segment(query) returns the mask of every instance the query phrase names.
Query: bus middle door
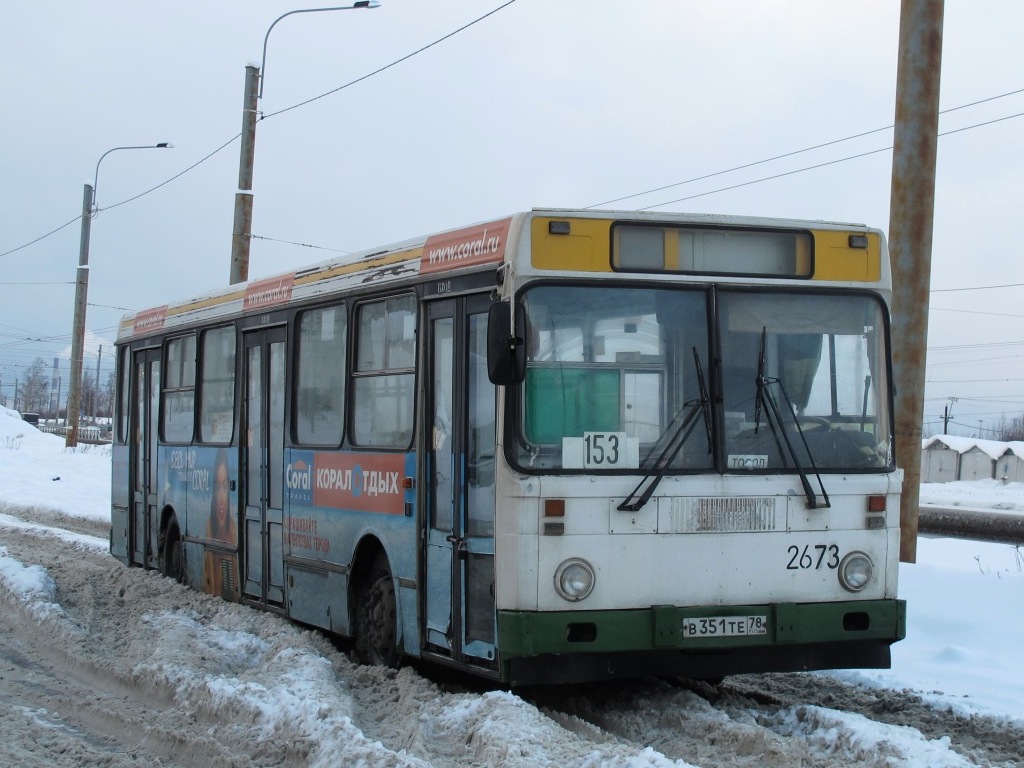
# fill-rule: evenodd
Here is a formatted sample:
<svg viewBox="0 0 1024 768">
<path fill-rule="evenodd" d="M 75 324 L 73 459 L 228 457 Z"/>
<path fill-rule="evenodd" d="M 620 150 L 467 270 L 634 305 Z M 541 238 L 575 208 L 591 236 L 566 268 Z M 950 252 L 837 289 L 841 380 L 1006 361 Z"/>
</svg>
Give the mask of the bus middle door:
<svg viewBox="0 0 1024 768">
<path fill-rule="evenodd" d="M 426 450 L 428 503 L 424 640 L 427 645 L 458 660 L 494 661 L 495 655 L 494 536 L 495 387 L 488 380 L 486 366 L 486 334 L 488 297 L 478 296 L 433 302 L 428 309 L 430 376 L 427 398 Z"/>
<path fill-rule="evenodd" d="M 285 328 L 275 328 L 245 333 L 244 394 L 240 474 L 244 479 L 244 529 L 241 537 L 244 563 L 243 595 L 247 599 L 279 607 L 284 604 L 283 519 L 285 363 Z"/>
</svg>

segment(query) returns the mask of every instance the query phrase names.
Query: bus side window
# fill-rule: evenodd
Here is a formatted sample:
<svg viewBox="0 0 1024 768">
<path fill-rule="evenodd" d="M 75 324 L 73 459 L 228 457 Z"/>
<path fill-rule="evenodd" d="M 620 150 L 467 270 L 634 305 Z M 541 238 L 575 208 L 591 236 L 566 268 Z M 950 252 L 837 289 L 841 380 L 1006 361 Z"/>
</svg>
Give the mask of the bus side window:
<svg viewBox="0 0 1024 768">
<path fill-rule="evenodd" d="M 341 305 L 302 312 L 300 316 L 295 387 L 296 393 L 296 408 L 293 414 L 293 433 L 297 443 L 306 445 L 339 446 L 343 436 L 346 387 L 347 317 L 345 306 Z"/>
<path fill-rule="evenodd" d="M 233 435 L 236 339 L 234 326 L 228 326 L 207 331 L 202 335 L 201 350 L 199 440 L 208 443 L 229 443 Z"/>
<path fill-rule="evenodd" d="M 131 349 L 126 345 L 119 350 L 118 367 L 118 392 L 119 404 L 117 414 L 118 421 L 116 426 L 117 442 L 124 445 L 128 439 L 129 410 L 130 402 L 129 398 L 131 377 Z"/>
<path fill-rule="evenodd" d="M 357 308 L 356 366 L 353 374 L 352 423 L 352 442 L 357 445 L 387 448 L 408 448 L 412 437 L 415 372 L 416 304 L 414 296 L 406 295 L 363 304 Z"/>
<path fill-rule="evenodd" d="M 168 442 L 185 443 L 190 442 L 193 436 L 196 354 L 196 339 L 193 334 L 169 340 L 165 348 L 164 381 L 162 409 L 162 425 L 163 439 Z"/>
</svg>

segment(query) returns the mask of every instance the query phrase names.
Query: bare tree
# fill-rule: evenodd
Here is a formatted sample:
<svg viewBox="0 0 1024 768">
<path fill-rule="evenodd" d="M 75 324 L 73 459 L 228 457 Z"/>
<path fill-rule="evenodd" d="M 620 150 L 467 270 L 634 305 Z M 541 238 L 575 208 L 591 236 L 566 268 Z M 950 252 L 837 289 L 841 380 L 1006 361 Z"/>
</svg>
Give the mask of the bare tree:
<svg viewBox="0 0 1024 768">
<path fill-rule="evenodd" d="M 22 412 L 40 412 L 49 405 L 49 378 L 46 363 L 42 358 L 37 358 L 30 367 L 21 388 L 20 397 Z"/>
<path fill-rule="evenodd" d="M 97 397 L 97 389 L 94 377 L 90 375 L 84 375 L 82 381 L 80 393 L 81 410 L 83 415 L 88 419 L 92 420 L 96 417 Z"/>
<path fill-rule="evenodd" d="M 102 386 L 98 395 L 98 410 L 97 415 L 108 417 L 113 416 L 113 409 L 116 387 L 116 375 L 114 371 L 110 371 L 106 383 Z"/>
<path fill-rule="evenodd" d="M 1007 442 L 1024 440 L 1024 416 L 1020 415 L 1009 417 L 1003 415 L 993 431 L 996 439 Z"/>
</svg>

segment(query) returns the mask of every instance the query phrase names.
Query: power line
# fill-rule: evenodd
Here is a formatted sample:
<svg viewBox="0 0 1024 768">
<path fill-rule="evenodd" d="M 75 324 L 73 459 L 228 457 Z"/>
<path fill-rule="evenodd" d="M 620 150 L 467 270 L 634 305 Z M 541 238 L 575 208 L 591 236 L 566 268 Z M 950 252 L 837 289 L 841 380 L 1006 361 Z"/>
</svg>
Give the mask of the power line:
<svg viewBox="0 0 1024 768">
<path fill-rule="evenodd" d="M 637 193 L 586 206 L 585 209 L 595 208 L 661 191 L 675 187 L 684 185 L 764 164 L 829 146 L 891 129 L 893 126 L 872 130 L 798 150 L 777 155 L 773 157 L 741 165 L 721 171 L 711 173 Z"/>
<path fill-rule="evenodd" d="M 877 133 L 894 129 L 894 124 L 871 130 L 797 150 L 785 153 L 769 158 L 745 164 L 724 170 L 696 177 L 683 181 L 670 184 L 595 204 L 585 207 L 588 209 L 602 206 L 684 185 L 771 162 Z M 945 110 L 941 110 L 938 114 L 945 114 L 1014 95 L 1024 93 L 1024 88 L 982 99 Z"/>
<path fill-rule="evenodd" d="M 391 68 L 445 41 L 491 16 L 516 2 L 516 0 L 509 0 L 503 4 L 457 29 L 430 43 L 398 59 L 371 72 L 326 92 L 275 112 L 264 115 L 262 119 L 268 119 L 309 104 L 345 89 Z"/>
<path fill-rule="evenodd" d="M 894 126 L 887 126 L 735 167 L 596 204 L 584 207 L 588 209 L 687 184 L 770 162 L 890 129 Z M 502 5 L 431 43 L 403 57 L 343 85 L 312 98 L 275 112 L 263 115 L 261 120 L 265 120 L 306 105 L 344 89 L 393 67 L 433 47 L 510 5 L 517 0 L 509 0 Z M 794 170 L 636 209 L 646 210 L 784 177 L 892 150 L 890 146 Z M 240 133 L 177 174 L 145 191 L 97 211 L 113 209 L 134 201 L 168 184 L 202 164 L 233 143 L 240 137 Z M 80 215 L 51 231 L 29 242 L 0 254 L 1 258 L 26 248 L 60 231 L 80 219 Z M 940 115 L 1024 92 L 1023 88 L 941 111 Z M 937 134 L 944 136 L 1023 116 L 1023 112 Z M 279 240 L 284 243 L 327 250 L 336 250 L 322 246 Z M 973 288 L 935 289 L 933 292 L 961 290 L 978 290 Z M 984 288 L 1018 287 L 1022 284 L 990 286 Z M 343 253 L 352 253 L 347 251 L 337 251 Z"/>
<path fill-rule="evenodd" d="M 1009 399 L 1017 397 L 1019 395 L 1000 395 L 985 398 L 981 397 L 957 397 L 957 401 L 1001 404 L 1008 405 L 1015 404 L 1020 405 L 1024 405 L 1024 401 Z M 939 399 L 946 400 L 950 398 L 942 397 L 944 398 L 927 398 L 930 399 Z"/>
<path fill-rule="evenodd" d="M 849 161 L 892 150 L 892 146 L 889 146 L 817 164 L 741 183 L 656 204 L 641 207 L 637 209 L 642 211 L 665 206 L 717 193 L 753 185 L 772 180 Z M 945 136 L 1024 116 L 1024 112 L 1022 112 L 948 131 L 937 133 L 938 137 Z"/>
<path fill-rule="evenodd" d="M 514 3 L 517 0 L 506 0 L 508 1 L 470 22 L 426 45 L 388 64 L 343 85 L 312 98 L 273 113 L 265 115 L 260 119 L 265 120 L 306 105 L 358 83 L 395 66 L 445 41 Z M 129 198 L 96 211 L 113 209 L 143 197 L 172 182 L 208 160 L 241 137 L 239 133 L 213 151 L 175 175 L 155 186 Z M 53 235 L 82 218 L 80 215 L 51 231 L 29 242 L 0 254 L 1 258 L 19 251 Z"/>
<path fill-rule="evenodd" d="M 38 281 L 34 282 L 0 282 L 0 285 L 5 286 L 45 286 L 68 285 L 75 285 L 74 281 L 61 281 L 47 282 Z"/>
<path fill-rule="evenodd" d="M 970 314 L 976 314 L 980 315 L 1001 317 L 1024 318 L 1024 315 L 1002 313 L 986 312 L 974 310 L 960 310 L 934 307 L 930 307 L 930 310 Z M 977 290 L 975 289 L 961 289 L 964 290 Z"/>
<path fill-rule="evenodd" d="M 583 209 L 589 209 L 640 196 L 653 192 L 706 179 L 762 164 L 819 148 L 828 146 L 889 129 L 894 126 L 887 127 L 866 132 L 777 156 L 698 177 L 681 182 L 587 206 Z M 759 183 L 784 177 L 884 152 L 891 151 L 891 146 L 841 158 L 750 181 L 745 182 L 674 200 L 639 208 L 636 210 L 646 210 Z M 943 136 L 964 131 L 1023 116 L 1024 112 L 1015 114 L 937 134 Z M 1024 88 L 943 111 L 950 112 L 1008 96 L 1024 92 Z M 327 250 L 336 250 L 321 246 L 278 240 L 283 243 Z M 937 289 L 932 292 L 943 292 L 943 290 L 976 290 L 969 288 L 960 289 Z M 283 110 L 266 116 L 270 117 L 288 110 Z M 1007 286 L 988 286 L 992 288 L 1015 286 Z M 360 81 L 355 79 L 350 85 Z M 966 310 L 947 310 L 956 312 Z M 258 238 L 268 240 L 272 238 Z"/>
<path fill-rule="evenodd" d="M 314 249 L 330 251 L 347 255 L 352 255 L 353 251 L 344 250 L 331 248 L 323 246 L 273 238 L 264 236 L 250 235 L 252 239 L 279 243 L 303 247 Z"/>
<path fill-rule="evenodd" d="M 0 258 L 7 256 L 37 243 L 53 235 L 81 219 L 81 215 L 79 215 L 74 218 L 45 234 L 40 236 L 29 242 L 0 254 Z"/>
<path fill-rule="evenodd" d="M 170 183 L 211 158 L 241 137 L 241 132 L 196 162 L 186 168 L 177 174 L 147 190 L 122 201 L 103 208 L 97 208 L 95 213 L 119 207 L 142 197 Z"/>
<path fill-rule="evenodd" d="M 926 380 L 926 385 L 931 384 L 939 384 L 937 383 L 950 384 L 979 383 L 1010 382 L 1024 381 L 1024 379 L 1007 377 L 1005 378 L 973 379 L 969 380 Z"/>
<path fill-rule="evenodd" d="M 700 193 L 656 204 L 641 207 L 636 210 L 649 210 L 709 195 L 753 185 L 837 164 L 889 151 L 893 148 L 889 146 L 833 160 L 785 172 Z"/>
<path fill-rule="evenodd" d="M 1024 283 L 1019 283 L 1015 284 L 1005 284 L 985 286 L 955 288 L 939 289 L 931 289 L 931 293 L 966 291 L 983 290 L 1007 288 L 1024 287 Z M 947 310 L 950 311 L 966 311 L 964 310 Z"/>
<path fill-rule="evenodd" d="M 1010 356 L 1004 356 L 985 358 L 978 358 L 966 360 L 945 362 L 946 363 L 929 363 L 927 367 L 931 369 L 939 367 L 960 366 L 977 364 L 978 363 L 1004 360 L 1021 359 L 1024 355 L 1012 355 Z"/>
<path fill-rule="evenodd" d="M 977 349 L 998 347 L 1022 345 L 1024 341 L 1010 341 L 1006 342 L 995 342 L 979 344 L 967 344 L 929 347 L 927 351 L 950 351 L 966 349 Z"/>
</svg>

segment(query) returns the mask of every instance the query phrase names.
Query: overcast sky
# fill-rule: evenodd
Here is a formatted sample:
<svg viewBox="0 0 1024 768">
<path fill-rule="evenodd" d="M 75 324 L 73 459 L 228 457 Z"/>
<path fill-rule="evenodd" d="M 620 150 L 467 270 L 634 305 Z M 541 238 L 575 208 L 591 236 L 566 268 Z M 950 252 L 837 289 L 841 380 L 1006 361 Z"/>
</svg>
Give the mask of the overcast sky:
<svg viewBox="0 0 1024 768">
<path fill-rule="evenodd" d="M 292 15 L 270 35 L 256 143 L 251 278 L 266 276 L 312 262 L 534 207 L 604 206 L 864 222 L 887 231 L 892 153 L 893 123 L 899 18 L 898 0 L 700 1 L 518 0 L 417 55 L 305 106 L 274 114 L 394 63 L 504 5 L 504 0 L 383 0 L 380 9 Z M 0 338 L 0 393 L 13 395 L 13 382 L 37 356 L 50 361 L 69 347 L 84 183 L 92 180 L 99 157 L 111 147 L 174 141 L 175 149 L 112 152 L 101 165 L 91 239 L 88 329 L 108 352 L 123 313 L 227 285 L 245 64 L 259 62 L 265 32 L 279 15 L 306 6 L 281 0 L 151 3 L 130 0 L 6 3 L 0 30 Z M 1024 213 L 1024 116 L 1024 57 L 1024 4 L 1016 0 L 945 0 L 940 132 L 959 131 L 939 139 L 925 427 L 940 431 L 943 406 L 956 396 L 953 431 L 969 435 L 1024 411 L 1024 260 L 1016 227 Z M 629 196 L 872 131 L 863 137 L 655 192 Z M 226 144 L 223 149 L 172 182 L 123 206 L 111 207 L 175 176 Z M 69 226 L 31 246 L 10 252 L 68 222 Z M 84 363 L 95 370 L 95 350 Z"/>
</svg>

